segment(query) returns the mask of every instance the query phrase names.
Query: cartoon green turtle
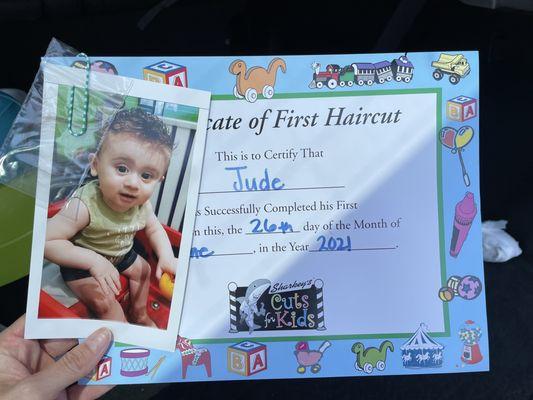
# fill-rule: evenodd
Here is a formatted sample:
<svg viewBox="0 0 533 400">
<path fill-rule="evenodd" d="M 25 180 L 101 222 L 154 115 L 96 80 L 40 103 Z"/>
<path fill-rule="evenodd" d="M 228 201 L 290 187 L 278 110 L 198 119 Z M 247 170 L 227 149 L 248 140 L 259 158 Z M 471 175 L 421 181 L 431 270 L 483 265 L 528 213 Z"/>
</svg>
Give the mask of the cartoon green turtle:
<svg viewBox="0 0 533 400">
<path fill-rule="evenodd" d="M 386 365 L 385 361 L 386 361 L 387 350 L 394 351 L 393 343 L 387 340 L 382 342 L 379 349 L 372 347 L 365 349 L 363 343 L 359 342 L 356 343 L 352 346 L 351 351 L 356 354 L 356 361 L 354 365 L 356 370 L 361 371 L 361 370 L 368 374 L 372 373 L 373 369 L 375 368 L 381 371 L 385 369 Z"/>
</svg>

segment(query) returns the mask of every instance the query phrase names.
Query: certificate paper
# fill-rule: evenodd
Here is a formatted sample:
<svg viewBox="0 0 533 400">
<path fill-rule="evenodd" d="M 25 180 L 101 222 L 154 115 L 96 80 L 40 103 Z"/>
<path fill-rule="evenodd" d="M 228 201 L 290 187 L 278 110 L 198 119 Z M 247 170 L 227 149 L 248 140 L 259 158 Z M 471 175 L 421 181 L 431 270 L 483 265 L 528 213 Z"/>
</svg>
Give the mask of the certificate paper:
<svg viewBox="0 0 533 400">
<path fill-rule="evenodd" d="M 187 336 L 194 334 L 207 338 L 230 338 L 244 334 L 256 337 L 285 337 L 299 331 L 297 336 L 330 337 L 358 334 L 396 334 L 406 332 L 423 321 L 437 332 L 446 331 L 443 302 L 437 297 L 442 272 L 439 254 L 439 205 L 437 201 L 437 94 L 429 89 L 398 96 L 394 94 L 335 96 L 308 98 L 299 96 L 237 106 L 237 100 L 221 100 L 210 115 L 212 135 L 228 135 L 219 145 L 211 141 L 207 146 L 204 164 L 212 173 L 203 175 L 198 206 L 195 242 L 215 252 L 211 257 L 194 259 L 190 266 L 199 272 L 190 274 L 187 291 L 200 292 L 202 287 L 210 291 L 212 296 L 186 304 L 186 312 L 192 307 L 200 314 L 212 313 L 214 305 L 228 302 L 228 295 L 237 297 L 229 329 L 225 320 L 210 326 L 197 319 L 185 318 L 180 331 Z M 241 129 L 222 132 L 214 130 L 218 118 L 242 119 Z M 246 286 L 259 281 L 263 283 L 243 298 L 233 288 Z M 255 119 L 259 119 L 259 128 L 249 129 Z M 414 284 L 409 294 L 405 292 L 410 281 Z M 343 309 L 357 318 L 347 316 Z"/>
<path fill-rule="evenodd" d="M 128 383 L 441 373 L 487 371 L 489 364 L 481 243 L 478 159 L 479 119 L 478 56 L 474 51 L 397 54 L 234 57 L 105 58 L 123 75 L 170 83 L 172 77 L 156 75 L 151 69 L 159 62 L 172 64 L 183 73 L 178 84 L 213 91 L 184 306 L 175 353 L 150 352 L 147 364 L 152 375 L 129 376 L 123 369 L 132 356 L 124 351 L 136 347 L 119 344 L 107 355 L 114 360 L 111 375 L 91 383 Z"/>
</svg>

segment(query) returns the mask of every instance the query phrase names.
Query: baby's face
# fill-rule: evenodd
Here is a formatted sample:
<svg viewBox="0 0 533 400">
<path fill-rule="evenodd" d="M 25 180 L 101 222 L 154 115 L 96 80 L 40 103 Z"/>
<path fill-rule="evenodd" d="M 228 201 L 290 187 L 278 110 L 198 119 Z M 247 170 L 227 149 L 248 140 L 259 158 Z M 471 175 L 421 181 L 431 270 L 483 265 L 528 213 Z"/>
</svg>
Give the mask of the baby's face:
<svg viewBox="0 0 533 400">
<path fill-rule="evenodd" d="M 168 154 L 153 144 L 145 142 L 127 133 L 115 133 L 107 137 L 99 153 L 94 159 L 91 165 L 91 174 L 98 176 L 100 189 L 103 195 L 104 200 L 109 207 L 118 212 L 124 212 L 135 206 L 143 205 L 152 195 L 158 182 L 163 178 L 168 162 Z"/>
</svg>

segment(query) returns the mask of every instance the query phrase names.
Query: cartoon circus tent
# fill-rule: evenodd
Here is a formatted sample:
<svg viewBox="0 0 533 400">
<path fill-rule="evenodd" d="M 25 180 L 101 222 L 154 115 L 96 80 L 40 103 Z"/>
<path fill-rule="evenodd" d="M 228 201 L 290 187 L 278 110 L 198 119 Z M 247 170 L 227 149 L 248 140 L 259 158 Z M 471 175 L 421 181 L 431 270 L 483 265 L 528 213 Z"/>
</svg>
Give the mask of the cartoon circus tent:
<svg viewBox="0 0 533 400">
<path fill-rule="evenodd" d="M 443 352 L 444 346 L 436 342 L 428 335 L 426 324 L 421 324 L 417 331 L 413 334 L 411 338 L 400 347 L 402 354 L 402 359 L 404 367 L 409 368 L 434 368 L 442 366 L 443 358 Z"/>
</svg>

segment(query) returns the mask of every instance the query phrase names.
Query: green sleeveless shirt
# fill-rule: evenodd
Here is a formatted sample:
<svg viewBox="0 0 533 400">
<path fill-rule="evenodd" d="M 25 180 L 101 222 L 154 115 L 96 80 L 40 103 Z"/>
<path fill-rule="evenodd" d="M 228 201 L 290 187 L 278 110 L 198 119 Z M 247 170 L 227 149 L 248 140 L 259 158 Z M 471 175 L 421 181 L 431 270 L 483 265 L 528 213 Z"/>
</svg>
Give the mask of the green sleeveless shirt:
<svg viewBox="0 0 533 400">
<path fill-rule="evenodd" d="M 119 257 L 124 255 L 133 247 L 133 239 L 136 233 L 145 228 L 147 211 L 145 205 L 132 207 L 131 209 L 123 213 L 114 211 L 105 202 L 99 187 L 98 180 L 94 180 L 76 190 L 72 197 L 78 198 L 84 203 L 88 210 L 90 219 L 90 223 L 73 237 L 72 242 L 77 245 L 94 251 L 102 255 L 109 257 Z"/>
</svg>

